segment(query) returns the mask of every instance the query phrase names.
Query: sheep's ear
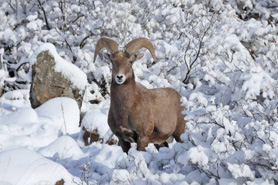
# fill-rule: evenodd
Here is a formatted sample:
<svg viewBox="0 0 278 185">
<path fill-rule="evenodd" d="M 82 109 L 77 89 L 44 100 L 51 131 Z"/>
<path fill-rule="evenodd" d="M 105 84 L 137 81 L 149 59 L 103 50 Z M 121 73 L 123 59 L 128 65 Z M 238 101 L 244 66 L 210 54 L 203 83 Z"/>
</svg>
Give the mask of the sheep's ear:
<svg viewBox="0 0 278 185">
<path fill-rule="evenodd" d="M 111 61 L 111 55 L 108 53 L 104 53 L 104 58 L 110 61 Z"/>
<path fill-rule="evenodd" d="M 140 53 L 135 55 L 137 61 L 138 60 L 139 60 L 143 58 L 144 54 L 145 53 Z"/>
</svg>

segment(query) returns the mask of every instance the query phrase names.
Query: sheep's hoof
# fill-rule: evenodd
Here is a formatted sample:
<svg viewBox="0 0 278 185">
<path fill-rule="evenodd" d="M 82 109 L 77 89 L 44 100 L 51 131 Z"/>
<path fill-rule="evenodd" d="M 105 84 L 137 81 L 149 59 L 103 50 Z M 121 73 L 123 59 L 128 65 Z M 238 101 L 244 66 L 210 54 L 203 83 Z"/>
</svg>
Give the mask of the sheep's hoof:
<svg viewBox="0 0 278 185">
<path fill-rule="evenodd" d="M 64 185 L 65 181 L 62 179 L 58 181 L 54 184 L 57 185 Z"/>
</svg>

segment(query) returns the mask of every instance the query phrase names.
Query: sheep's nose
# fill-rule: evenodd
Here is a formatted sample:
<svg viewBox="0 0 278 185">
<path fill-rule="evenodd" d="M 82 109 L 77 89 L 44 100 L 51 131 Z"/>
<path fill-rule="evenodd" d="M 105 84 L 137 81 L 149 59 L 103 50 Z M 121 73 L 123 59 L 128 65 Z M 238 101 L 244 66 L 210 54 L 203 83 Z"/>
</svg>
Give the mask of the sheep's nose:
<svg viewBox="0 0 278 185">
<path fill-rule="evenodd" d="M 117 77 L 120 81 L 121 80 L 123 79 L 123 75 L 117 75 Z"/>
</svg>

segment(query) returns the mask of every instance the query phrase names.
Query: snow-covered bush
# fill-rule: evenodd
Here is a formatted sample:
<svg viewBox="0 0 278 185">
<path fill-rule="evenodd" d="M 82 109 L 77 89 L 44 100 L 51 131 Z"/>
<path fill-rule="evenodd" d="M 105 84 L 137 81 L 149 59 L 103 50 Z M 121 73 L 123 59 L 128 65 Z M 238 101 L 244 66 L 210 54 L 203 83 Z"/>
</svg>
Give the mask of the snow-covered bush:
<svg viewBox="0 0 278 185">
<path fill-rule="evenodd" d="M 203 158 L 192 155 L 192 159 L 180 158 L 180 162 L 185 165 L 192 165 L 203 172 L 208 176 L 217 180 L 224 178 L 238 179 L 238 183 L 255 182 L 259 184 L 263 181 L 273 183 L 270 179 L 278 181 L 275 175 L 277 172 L 277 165 L 273 157 L 276 156 L 277 148 L 276 139 L 274 139 L 277 135 L 277 110 L 278 100 L 275 96 L 277 93 L 277 81 L 272 78 L 258 66 L 250 64 L 250 68 L 238 76 L 237 85 L 233 86 L 229 89 L 230 94 L 226 95 L 227 93 L 225 88 L 221 88 L 213 95 L 200 92 L 200 87 L 192 92 L 188 99 L 184 99 L 184 103 L 188 109 L 186 110 L 188 122 L 187 125 L 188 131 L 184 134 L 184 139 L 192 142 L 185 144 L 188 151 L 187 157 L 189 153 L 197 148 L 202 148 L 198 153 L 205 152 Z M 227 78 L 230 82 L 234 80 Z M 204 165 L 204 161 L 207 161 Z"/>
</svg>

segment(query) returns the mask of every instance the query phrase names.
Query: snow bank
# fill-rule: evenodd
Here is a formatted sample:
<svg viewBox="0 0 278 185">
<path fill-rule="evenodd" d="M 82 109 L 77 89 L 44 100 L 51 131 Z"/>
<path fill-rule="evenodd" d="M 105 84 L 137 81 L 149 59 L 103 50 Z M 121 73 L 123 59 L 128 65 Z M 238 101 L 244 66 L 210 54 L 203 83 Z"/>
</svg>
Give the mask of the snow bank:
<svg viewBox="0 0 278 185">
<path fill-rule="evenodd" d="M 2 98 L 5 103 L 3 107 L 3 113 L 0 113 L 0 148 L 4 149 L 15 148 L 21 146 L 25 146 L 31 148 L 43 147 L 50 144 L 55 140 L 62 134 L 75 134 L 79 132 L 80 128 L 78 127 L 80 118 L 78 105 L 73 99 L 67 98 L 57 98 L 50 100 L 46 102 L 35 110 L 30 107 L 30 104 L 27 105 L 23 103 L 26 100 L 20 99 L 6 100 L 5 95 Z M 16 98 L 18 93 L 10 93 L 9 99 L 13 94 Z M 23 108 L 14 108 L 13 104 L 21 106 Z M 12 102 L 18 102 L 16 103 L 10 103 Z"/>
<path fill-rule="evenodd" d="M 65 185 L 72 185 L 79 180 L 70 174 L 69 174 L 67 170 L 62 166 L 50 160 L 43 157 L 31 150 L 23 148 L 17 148 L 19 149 L 8 150 L 0 153 L 0 184 L 20 184 L 25 185 L 23 184 L 33 185 L 42 184 L 40 185 L 54 184 L 58 181 L 62 179 L 65 181 Z"/>
<path fill-rule="evenodd" d="M 4 115 L 3 114 L 0 118 L 0 123 L 2 123 L 6 125 L 25 125 L 29 123 L 37 123 L 38 121 L 38 116 L 36 112 L 31 108 L 19 108 L 21 109 L 16 109 L 16 111 L 12 113 Z"/>
<path fill-rule="evenodd" d="M 14 112 L 13 112 L 0 116 L 0 148 L 4 149 L 13 148 L 21 146 L 28 146 L 32 148 L 46 145 L 50 142 L 57 138 L 58 134 L 58 130 L 48 125 L 39 122 L 39 118 L 36 112 L 32 108 L 28 107 L 29 108 L 22 108 L 18 109 Z M 44 130 L 47 129 L 47 131 Z"/>
<path fill-rule="evenodd" d="M 39 152 L 39 153 L 45 157 L 51 157 L 55 156 L 59 158 L 60 159 L 64 159 L 68 158 L 72 160 L 80 159 L 82 157 L 83 153 L 79 146 L 78 145 L 75 140 L 68 136 L 62 136 L 47 146 L 40 149 Z"/>
<path fill-rule="evenodd" d="M 67 98 L 64 97 L 60 98 L 54 98 L 49 100 L 36 109 L 35 110 L 40 118 L 40 119 L 52 124 L 62 131 L 65 134 L 73 134 L 79 132 L 79 125 L 80 115 L 78 105 L 76 101 L 70 98 Z"/>
</svg>

